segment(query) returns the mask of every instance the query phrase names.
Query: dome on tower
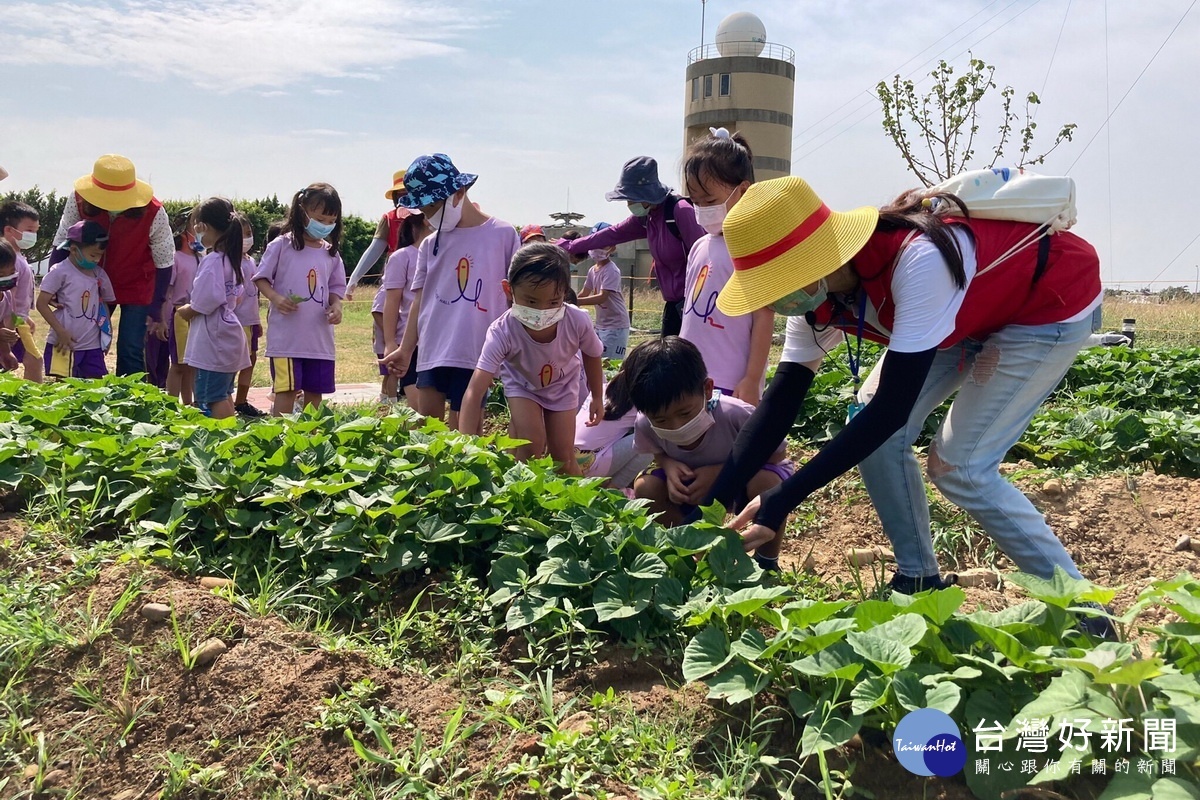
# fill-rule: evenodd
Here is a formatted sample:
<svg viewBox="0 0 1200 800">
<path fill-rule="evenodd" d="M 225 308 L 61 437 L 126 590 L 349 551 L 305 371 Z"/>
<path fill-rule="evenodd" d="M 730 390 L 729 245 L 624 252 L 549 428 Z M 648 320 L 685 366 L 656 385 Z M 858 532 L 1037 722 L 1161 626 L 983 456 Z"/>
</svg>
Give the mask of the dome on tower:
<svg viewBox="0 0 1200 800">
<path fill-rule="evenodd" d="M 766 32 L 764 23 L 754 14 L 747 12 L 736 12 L 723 19 L 717 28 L 716 43 L 721 57 L 742 56 L 756 56 L 760 55 L 766 42 Z"/>
</svg>

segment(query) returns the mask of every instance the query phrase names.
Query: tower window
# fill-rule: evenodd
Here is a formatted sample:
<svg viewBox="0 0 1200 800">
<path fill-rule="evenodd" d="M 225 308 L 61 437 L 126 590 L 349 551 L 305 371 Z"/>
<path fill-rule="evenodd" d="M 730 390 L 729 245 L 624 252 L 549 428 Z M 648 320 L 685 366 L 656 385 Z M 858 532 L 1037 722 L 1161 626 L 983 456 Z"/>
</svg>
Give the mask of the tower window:
<svg viewBox="0 0 1200 800">
<path fill-rule="evenodd" d="M 691 82 L 691 100 L 695 101 L 699 99 L 699 77 L 694 77 Z"/>
<path fill-rule="evenodd" d="M 724 73 L 720 74 L 719 87 L 719 95 L 723 97 L 730 97 L 731 75 L 728 73 Z"/>
<path fill-rule="evenodd" d="M 713 94 L 713 75 L 704 75 L 704 98 L 710 98 Z"/>
</svg>

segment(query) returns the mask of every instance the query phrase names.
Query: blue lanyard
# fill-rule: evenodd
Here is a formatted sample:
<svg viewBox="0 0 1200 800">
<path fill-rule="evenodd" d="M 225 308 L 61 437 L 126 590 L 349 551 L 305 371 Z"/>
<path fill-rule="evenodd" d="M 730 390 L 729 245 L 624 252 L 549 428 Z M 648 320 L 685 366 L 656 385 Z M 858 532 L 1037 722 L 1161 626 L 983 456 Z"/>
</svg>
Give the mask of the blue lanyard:
<svg viewBox="0 0 1200 800">
<path fill-rule="evenodd" d="M 854 388 L 856 395 L 861 385 L 860 371 L 862 344 L 865 324 L 865 311 L 867 299 L 866 292 L 862 290 L 858 305 L 855 348 L 851 348 L 848 336 L 844 334 L 846 341 L 849 367 L 852 377 Z"/>
</svg>

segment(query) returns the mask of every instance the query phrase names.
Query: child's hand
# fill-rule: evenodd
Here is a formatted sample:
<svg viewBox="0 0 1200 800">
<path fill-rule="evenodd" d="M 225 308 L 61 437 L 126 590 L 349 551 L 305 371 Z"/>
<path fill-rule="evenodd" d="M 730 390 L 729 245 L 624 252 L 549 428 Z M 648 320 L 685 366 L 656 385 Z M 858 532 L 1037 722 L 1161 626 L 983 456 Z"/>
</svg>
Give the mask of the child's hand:
<svg viewBox="0 0 1200 800">
<path fill-rule="evenodd" d="M 716 480 L 723 465 L 711 465 L 713 466 L 701 467 L 694 471 L 694 477 L 687 487 L 685 492 L 687 505 L 699 506 L 703 503 Z"/>
<path fill-rule="evenodd" d="M 764 525 L 753 523 L 754 516 L 758 513 L 761 505 L 761 498 L 757 496 L 749 501 L 749 502 L 732 522 L 729 527 L 741 533 L 743 546 L 745 552 L 751 552 L 774 539 L 777 533 Z"/>
<path fill-rule="evenodd" d="M 589 421 L 584 425 L 587 427 L 593 427 L 597 425 L 601 422 L 604 413 L 603 406 L 603 401 L 601 397 L 597 395 L 592 395 L 589 411 Z"/>
<path fill-rule="evenodd" d="M 153 320 L 148 320 L 147 325 L 147 331 L 148 335 L 153 336 L 159 340 L 165 342 L 169 340 L 169 327 L 167 322 L 156 322 Z"/>
<path fill-rule="evenodd" d="M 684 504 L 688 503 L 687 495 L 689 483 L 694 479 L 695 475 L 691 469 L 682 463 L 671 459 L 663 459 L 662 466 L 665 473 L 669 499 L 675 504 Z"/>
<path fill-rule="evenodd" d="M 72 337 L 64 331 L 58 332 L 57 341 L 54 348 L 64 355 L 69 355 L 75 347 L 75 343 Z"/>
<path fill-rule="evenodd" d="M 390 373 L 399 377 L 403 377 L 409 370 L 411 359 L 411 353 L 404 353 L 402 350 L 398 349 L 390 353 L 380 360 L 380 365 L 388 367 Z"/>
<path fill-rule="evenodd" d="M 0 343 L 6 346 L 10 346 L 20 339 L 19 335 L 15 329 L 5 328 L 0 328 Z"/>
<path fill-rule="evenodd" d="M 9 349 L 5 349 L 0 355 L 0 366 L 6 371 L 14 371 L 20 366 L 19 362 Z"/>
<path fill-rule="evenodd" d="M 332 325 L 338 325 L 342 320 L 342 308 L 340 304 L 335 304 L 326 309 L 326 317 L 328 322 Z"/>
<path fill-rule="evenodd" d="M 291 295 L 285 296 L 278 293 L 274 293 L 270 300 L 279 312 L 286 315 L 296 311 L 298 307 L 298 301 L 295 295 Z"/>
<path fill-rule="evenodd" d="M 31 334 L 36 334 L 36 326 L 32 317 L 25 320 Z"/>
<path fill-rule="evenodd" d="M 757 407 L 761 399 L 760 381 L 745 377 L 735 386 L 732 396 L 745 402 Z"/>
</svg>

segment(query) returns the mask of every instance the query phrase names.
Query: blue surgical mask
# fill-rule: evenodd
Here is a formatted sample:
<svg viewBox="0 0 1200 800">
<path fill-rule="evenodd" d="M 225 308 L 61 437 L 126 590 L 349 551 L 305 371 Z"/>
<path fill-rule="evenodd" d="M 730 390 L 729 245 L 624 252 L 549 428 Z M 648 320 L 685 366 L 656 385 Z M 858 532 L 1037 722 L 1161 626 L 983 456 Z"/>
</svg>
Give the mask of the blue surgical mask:
<svg viewBox="0 0 1200 800">
<path fill-rule="evenodd" d="M 310 218 L 307 223 L 305 229 L 306 233 L 310 236 L 317 239 L 324 239 L 330 235 L 336 227 L 336 223 L 330 224 L 320 222 L 314 219 Z"/>
<path fill-rule="evenodd" d="M 93 270 L 99 267 L 98 262 L 89 260 L 80 252 L 78 252 L 73 262 L 80 268 L 86 270 Z"/>
<path fill-rule="evenodd" d="M 802 316 L 819 307 L 827 298 L 827 290 L 826 281 L 822 278 L 819 282 L 815 294 L 810 294 L 802 288 L 795 291 L 775 301 L 770 305 L 774 312 L 783 316 Z"/>
<path fill-rule="evenodd" d="M 15 275 L 4 277 L 5 278 L 0 278 L 0 292 L 9 290 L 15 287 L 17 279 Z"/>
<path fill-rule="evenodd" d="M 629 209 L 631 214 L 637 217 L 646 217 L 649 213 L 650 207 L 642 203 L 627 203 Z"/>
</svg>

